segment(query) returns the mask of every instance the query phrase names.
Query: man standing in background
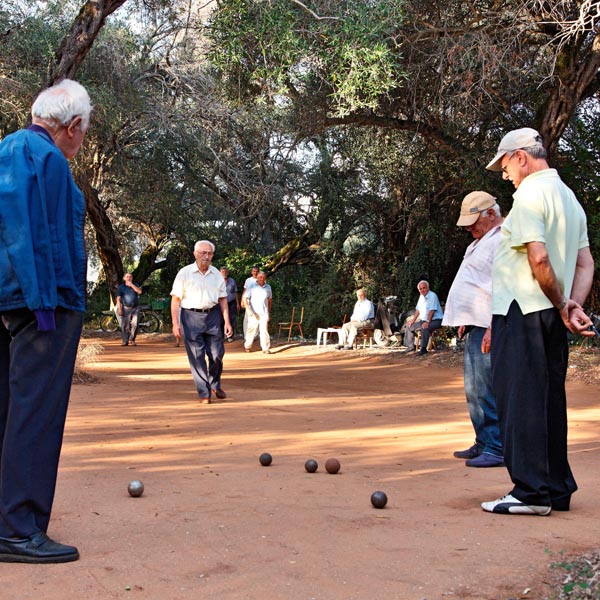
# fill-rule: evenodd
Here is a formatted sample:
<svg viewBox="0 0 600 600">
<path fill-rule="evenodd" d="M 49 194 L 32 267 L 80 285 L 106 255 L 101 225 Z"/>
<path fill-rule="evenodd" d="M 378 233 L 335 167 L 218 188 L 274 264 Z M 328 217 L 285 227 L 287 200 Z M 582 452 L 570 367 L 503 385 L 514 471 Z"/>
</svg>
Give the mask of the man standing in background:
<svg viewBox="0 0 600 600">
<path fill-rule="evenodd" d="M 245 351 L 249 353 L 257 332 L 259 333 L 261 347 L 264 354 L 270 354 L 270 337 L 268 329 L 272 304 L 272 290 L 270 285 L 266 281 L 266 274 L 261 271 L 257 274 L 257 284 L 246 290 L 246 303 L 248 315 L 248 323 L 245 341 Z"/>
<path fill-rule="evenodd" d="M 137 346 L 136 340 L 139 312 L 139 297 L 142 293 L 142 288 L 133 282 L 133 277 L 131 273 L 126 273 L 123 278 L 124 282 L 117 287 L 116 298 L 116 303 L 117 313 L 121 318 L 122 346 L 130 345 Z"/>
<path fill-rule="evenodd" d="M 225 281 L 227 294 L 227 301 L 229 312 L 229 317 L 232 330 L 231 336 L 226 338 L 228 342 L 233 342 L 235 333 L 235 325 L 240 306 L 237 286 L 235 280 L 229 276 L 229 269 L 226 267 L 221 267 L 220 272 Z"/>
<path fill-rule="evenodd" d="M 495 197 L 483 191 L 473 191 L 463 199 L 458 225 L 470 232 L 474 240 L 468 247 L 448 295 L 442 325 L 458 327 L 459 338 L 465 339 L 464 354 L 464 385 L 470 417 L 475 431 L 475 443 L 468 449 L 454 452 L 455 458 L 466 459 L 466 467 L 493 467 L 504 466 L 502 445 L 498 422 L 495 397 L 492 384 L 491 351 L 491 330 L 492 266 L 500 238 L 501 213 Z"/>
</svg>

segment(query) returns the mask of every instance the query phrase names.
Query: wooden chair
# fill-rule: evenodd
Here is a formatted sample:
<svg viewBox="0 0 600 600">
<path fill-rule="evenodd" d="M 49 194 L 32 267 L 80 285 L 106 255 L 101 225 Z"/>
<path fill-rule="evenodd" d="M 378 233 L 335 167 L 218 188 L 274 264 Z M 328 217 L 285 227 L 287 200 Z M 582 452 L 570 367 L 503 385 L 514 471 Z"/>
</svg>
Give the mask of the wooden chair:
<svg viewBox="0 0 600 600">
<path fill-rule="evenodd" d="M 362 342 L 363 349 L 366 349 L 368 341 L 370 349 L 372 347 L 374 332 L 374 327 L 367 327 L 359 329 L 354 341 L 354 347 L 358 348 L 360 342 Z"/>
<path fill-rule="evenodd" d="M 299 320 L 295 320 L 295 306 L 292 310 L 291 317 L 289 322 L 278 322 L 279 329 L 278 334 L 278 339 L 280 338 L 282 330 L 289 332 L 287 341 L 290 343 L 294 328 L 297 328 L 300 334 L 302 341 L 306 341 L 305 340 L 302 329 L 302 324 L 304 311 L 304 307 L 301 307 L 300 317 Z"/>
</svg>

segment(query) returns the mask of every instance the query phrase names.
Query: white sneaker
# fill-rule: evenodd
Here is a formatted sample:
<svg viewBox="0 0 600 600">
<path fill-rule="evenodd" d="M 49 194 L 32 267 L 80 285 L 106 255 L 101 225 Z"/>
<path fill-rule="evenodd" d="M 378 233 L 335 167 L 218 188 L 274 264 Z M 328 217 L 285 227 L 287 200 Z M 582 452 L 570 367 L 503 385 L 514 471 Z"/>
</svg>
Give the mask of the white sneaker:
<svg viewBox="0 0 600 600">
<path fill-rule="evenodd" d="M 536 515 L 545 516 L 550 514 L 551 510 L 551 506 L 547 506 L 529 505 L 522 502 L 517 499 L 510 494 L 508 494 L 491 502 L 484 502 L 480 505 L 484 511 L 502 514 L 513 514 Z"/>
</svg>

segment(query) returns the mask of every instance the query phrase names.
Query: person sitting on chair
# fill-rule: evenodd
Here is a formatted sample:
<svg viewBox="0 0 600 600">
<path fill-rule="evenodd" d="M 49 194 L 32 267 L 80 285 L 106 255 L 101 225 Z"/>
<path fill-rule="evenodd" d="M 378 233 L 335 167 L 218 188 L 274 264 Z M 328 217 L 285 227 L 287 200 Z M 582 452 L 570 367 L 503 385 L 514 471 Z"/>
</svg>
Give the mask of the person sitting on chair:
<svg viewBox="0 0 600 600">
<path fill-rule="evenodd" d="M 340 342 L 336 349 L 352 350 L 355 337 L 359 331 L 365 328 L 372 328 L 374 325 L 375 307 L 371 301 L 367 299 L 365 291 L 362 289 L 356 290 L 357 300 L 349 322 L 345 323 L 342 327 L 339 334 Z"/>
<path fill-rule="evenodd" d="M 427 354 L 427 347 L 431 334 L 437 329 L 441 327 L 443 316 L 442 307 L 436 294 L 430 289 L 427 281 L 423 280 L 419 282 L 417 287 L 420 294 L 412 320 L 409 321 L 405 332 L 404 343 L 408 351 L 415 351 L 415 333 L 421 330 L 421 337 L 420 348 L 418 354 L 421 355 Z"/>
</svg>

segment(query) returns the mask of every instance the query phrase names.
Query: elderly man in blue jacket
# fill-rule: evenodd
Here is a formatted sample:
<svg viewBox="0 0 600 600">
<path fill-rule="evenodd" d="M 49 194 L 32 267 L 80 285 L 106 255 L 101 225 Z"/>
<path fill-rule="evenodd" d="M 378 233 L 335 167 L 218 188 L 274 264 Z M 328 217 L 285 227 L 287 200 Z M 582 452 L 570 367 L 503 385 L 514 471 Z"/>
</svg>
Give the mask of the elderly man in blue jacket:
<svg viewBox="0 0 600 600">
<path fill-rule="evenodd" d="M 6 137 L 0 144 L 0 562 L 46 563 L 74 561 L 79 557 L 77 548 L 56 542 L 48 537 L 47 533 L 54 496 L 57 472 L 72 378 L 85 307 L 86 261 L 84 234 L 85 202 L 71 175 L 68 161 L 77 154 L 87 130 L 92 106 L 87 91 L 75 81 L 65 80 L 39 94 L 32 107 L 32 125 Z"/>
</svg>

